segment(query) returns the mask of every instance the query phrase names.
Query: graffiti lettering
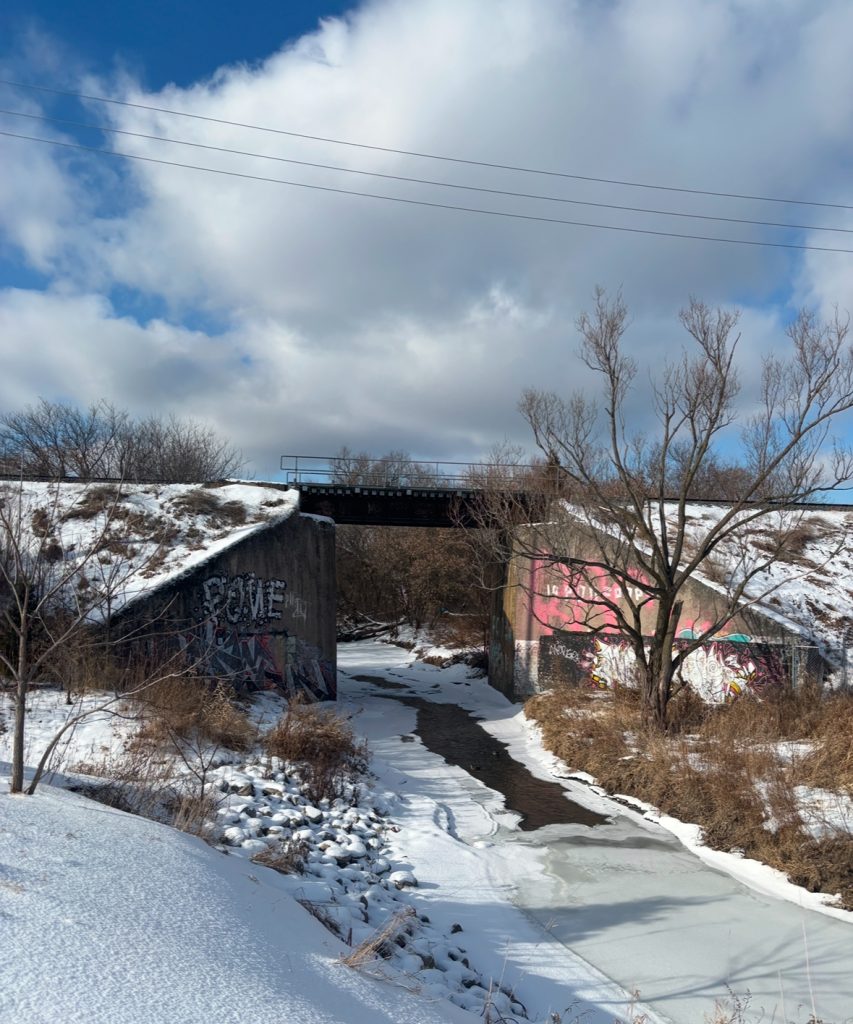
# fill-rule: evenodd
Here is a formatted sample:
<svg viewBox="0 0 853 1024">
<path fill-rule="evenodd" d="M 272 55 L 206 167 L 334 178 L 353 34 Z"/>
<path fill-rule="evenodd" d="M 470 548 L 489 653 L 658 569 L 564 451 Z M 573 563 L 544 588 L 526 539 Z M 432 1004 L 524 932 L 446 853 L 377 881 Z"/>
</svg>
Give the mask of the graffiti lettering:
<svg viewBox="0 0 853 1024">
<path fill-rule="evenodd" d="M 253 572 L 230 577 L 220 572 L 205 579 L 202 585 L 202 602 L 200 613 L 202 617 L 216 623 L 223 620 L 231 625 L 248 625 L 259 627 L 280 619 L 284 608 L 292 608 L 296 618 L 305 618 L 304 601 L 288 592 L 286 581 L 279 579 L 259 579 Z"/>
</svg>

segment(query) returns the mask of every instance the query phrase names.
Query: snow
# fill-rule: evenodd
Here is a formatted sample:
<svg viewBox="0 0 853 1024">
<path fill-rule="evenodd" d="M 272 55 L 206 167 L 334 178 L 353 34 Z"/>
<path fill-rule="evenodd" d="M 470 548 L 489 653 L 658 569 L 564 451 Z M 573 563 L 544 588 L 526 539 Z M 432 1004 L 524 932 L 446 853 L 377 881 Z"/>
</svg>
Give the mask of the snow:
<svg viewBox="0 0 853 1024">
<path fill-rule="evenodd" d="M 777 621 L 788 630 L 810 636 L 837 654 L 842 647 L 853 616 L 853 549 L 849 541 L 853 517 L 853 507 L 849 512 L 829 508 L 775 513 L 750 525 L 748 534 L 721 554 L 729 571 L 739 564 L 749 567 L 759 565 L 767 556 L 760 546 L 762 534 L 781 525 L 789 530 L 794 524 L 809 535 L 800 552 L 785 552 L 747 585 L 747 596 L 755 601 L 762 614 Z M 689 517 L 688 536 L 700 534 L 725 514 L 725 507 L 690 504 L 685 511 Z M 702 576 L 702 583 L 718 589 L 724 588 Z"/>
<path fill-rule="evenodd" d="M 222 485 L 146 484 L 100 485 L 24 481 L 2 487 L 5 497 L 19 508 L 21 537 L 33 552 L 42 543 L 35 529 L 40 514 L 48 537 L 55 540 L 62 555 L 52 571 L 71 578 L 69 592 L 79 592 L 80 578 L 85 578 L 89 587 L 90 618 L 97 620 L 105 615 L 106 595 L 113 614 L 131 602 L 185 576 L 254 533 L 285 520 L 298 509 L 298 492 L 240 482 Z M 216 507 L 242 505 L 245 523 L 217 513 Z M 100 541 L 111 537 L 121 552 L 116 557 L 107 549 L 99 551 Z M 207 512 L 192 503 L 200 497 Z M 98 509 L 92 514 L 90 503 Z"/>
<path fill-rule="evenodd" d="M 341 965 L 340 957 L 349 950 L 291 897 L 287 878 L 241 858 L 224 856 L 198 839 L 46 786 L 34 798 L 13 798 L 0 792 L 0 902 L 4 939 L 0 953 L 0 1020 L 5 1024 L 104 1024 L 120 1020 L 124 1024 L 245 1024 L 267 1020 L 309 1024 L 371 1024 L 471 1022 L 473 1018 L 444 1000 L 426 998 Z"/>
<path fill-rule="evenodd" d="M 715 1001 L 751 993 L 753 1014 L 744 1020 L 782 1020 L 782 1005 L 791 1021 L 807 1020 L 814 988 L 817 1010 L 827 1022 L 849 1021 L 853 1004 L 853 914 L 828 906 L 824 896 L 808 893 L 765 865 L 702 847 L 698 827 L 659 817 L 653 807 L 613 801 L 583 773 L 573 772 L 542 748 L 537 728 L 484 681 L 466 678 L 464 666 L 440 669 L 412 662 L 411 656 L 385 645 L 367 643 L 342 646 L 339 657 L 344 676 L 381 673 L 423 699 L 458 703 L 472 711 L 486 730 L 508 745 L 510 755 L 540 778 L 560 781 L 571 799 L 609 817 L 609 823 L 593 828 L 552 825 L 533 833 L 519 832 L 500 796 L 426 750 L 411 734 L 415 713 L 369 683 L 342 679 L 342 700 L 371 740 L 378 772 L 388 786 L 406 794 L 404 809 L 396 814 L 424 896 L 442 903 L 448 890 L 459 892 L 458 920 L 468 902 L 478 906 L 472 916 L 509 914 L 495 899 L 503 897 L 525 914 L 525 925 L 504 924 L 494 929 L 522 942 L 507 944 L 506 975 L 535 1018 L 558 1004 L 554 993 L 574 988 L 576 997 L 603 1005 L 590 980 L 619 985 L 624 992 L 638 989 L 643 1008 L 679 1024 L 695 1024 L 712 1015 Z M 435 856 L 438 842 L 456 846 L 457 853 Z M 525 987 L 525 970 L 536 984 Z"/>
<path fill-rule="evenodd" d="M 273 760 L 237 759 L 212 770 L 209 780 L 218 798 L 211 846 L 157 823 L 128 815 L 47 784 L 32 798 L 11 797 L 0 787 L 0 1023 L 183 1024 L 259 1021 L 460 1024 L 491 1018 L 551 1024 L 553 1012 L 567 1021 L 609 1024 L 637 1015 L 651 1024 L 698 1024 L 728 992 L 752 993 L 753 1020 L 786 1020 L 803 1024 L 811 1011 L 811 989 L 819 1016 L 833 1024 L 849 1020 L 853 999 L 853 915 L 833 909 L 762 865 L 700 846 L 697 827 L 667 819 L 635 800 L 628 808 L 544 751 L 536 727 L 482 679 L 469 678 L 466 665 L 438 669 L 391 645 L 371 641 L 341 646 L 341 710 L 371 743 L 373 777 L 341 802 L 309 802 L 294 768 Z M 560 782 L 570 798 L 608 817 L 601 826 L 557 825 L 523 833 L 501 795 L 426 749 L 414 733 L 416 710 L 393 698 L 408 695 L 467 707 L 535 776 Z M 64 772 L 120 749 L 131 723 L 100 714 L 76 731 L 65 753 Z M 66 712 L 60 694 L 36 692 L 27 721 L 38 748 Z M 388 943 L 386 960 L 367 955 L 358 969 L 341 961 L 386 925 L 405 941 Z M 283 875 L 259 862 L 288 843 L 302 843 L 305 873 Z M 254 720 L 269 724 L 282 709 L 279 698 L 263 693 L 254 704 Z M 385 690 L 358 675 L 378 676 L 405 689 Z M 820 790 L 801 795 L 820 805 Z"/>
</svg>

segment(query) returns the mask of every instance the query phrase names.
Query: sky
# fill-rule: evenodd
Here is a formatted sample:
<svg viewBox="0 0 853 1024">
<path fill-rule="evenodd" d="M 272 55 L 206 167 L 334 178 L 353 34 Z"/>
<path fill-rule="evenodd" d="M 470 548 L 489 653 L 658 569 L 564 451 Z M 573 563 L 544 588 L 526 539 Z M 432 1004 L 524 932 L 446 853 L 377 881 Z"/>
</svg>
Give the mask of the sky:
<svg viewBox="0 0 853 1024">
<path fill-rule="evenodd" d="M 84 405 L 103 397 L 135 414 L 180 414 L 209 424 L 243 450 L 256 478 L 275 478 L 282 453 L 332 454 L 343 445 L 377 454 L 399 448 L 425 459 L 476 459 L 502 441 L 532 446 L 516 404 L 524 387 L 596 395 L 597 383 L 578 359 L 576 321 L 598 285 L 622 292 L 633 317 L 626 344 L 642 369 L 627 411 L 640 427 L 649 419 L 647 384 L 686 343 L 677 313 L 691 297 L 741 310 L 739 359 L 746 403 L 755 390 L 763 354 L 786 351 L 785 328 L 800 307 L 853 310 L 853 254 L 818 249 L 853 249 L 853 67 L 846 44 L 853 34 L 853 6 L 843 0 L 469 0 L 366 0 L 360 3 L 122 3 L 6 0 L 0 18 L 0 79 L 1 130 L 62 143 L 63 147 L 0 135 L 0 411 L 13 411 L 44 397 Z M 777 243 L 777 247 L 665 237 L 647 231 Z M 699 191 L 798 201 L 791 203 L 701 195 Z M 743 225 L 744 218 L 791 226 Z"/>
</svg>

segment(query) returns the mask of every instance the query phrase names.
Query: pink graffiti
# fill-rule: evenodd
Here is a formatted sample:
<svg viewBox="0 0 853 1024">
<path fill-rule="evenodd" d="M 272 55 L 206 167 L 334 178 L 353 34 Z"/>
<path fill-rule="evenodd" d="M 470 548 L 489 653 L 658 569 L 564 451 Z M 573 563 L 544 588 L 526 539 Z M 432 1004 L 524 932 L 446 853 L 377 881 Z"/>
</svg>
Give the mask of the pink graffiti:
<svg viewBox="0 0 853 1024">
<path fill-rule="evenodd" d="M 615 613 L 609 608 L 597 602 L 604 600 L 619 604 L 624 599 L 626 583 L 613 578 L 604 568 L 592 567 L 574 571 L 569 567 L 554 563 L 545 556 L 532 559 L 531 572 L 530 603 L 533 616 L 546 634 L 556 629 L 571 632 L 597 630 L 616 633 L 619 629 Z M 644 596 L 640 586 L 627 585 L 630 595 L 636 600 Z M 637 577 L 638 585 L 642 578 Z"/>
</svg>

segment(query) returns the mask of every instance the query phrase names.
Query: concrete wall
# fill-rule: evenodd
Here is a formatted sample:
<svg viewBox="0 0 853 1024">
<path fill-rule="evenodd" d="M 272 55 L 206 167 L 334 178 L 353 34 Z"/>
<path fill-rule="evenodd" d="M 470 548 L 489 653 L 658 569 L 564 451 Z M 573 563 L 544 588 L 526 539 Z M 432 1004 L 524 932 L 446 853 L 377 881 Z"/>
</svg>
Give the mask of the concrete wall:
<svg viewBox="0 0 853 1024">
<path fill-rule="evenodd" d="M 514 701 L 558 685 L 605 687 L 632 684 L 634 653 L 620 632 L 614 614 L 584 601 L 583 586 L 571 581 L 567 570 L 543 558 L 531 558 L 521 552 L 549 548 L 539 544 L 532 528 L 521 528 L 522 542 L 507 566 L 504 587 L 495 592 L 491 617 L 490 650 L 490 682 Z M 821 677 L 826 665 L 815 651 L 806 656 L 795 649 L 804 643 L 798 633 L 788 633 L 777 621 L 749 608 L 737 615 L 701 649 L 684 659 L 683 678 L 708 701 L 727 700 L 748 689 L 757 691 L 792 678 L 795 659 L 798 669 Z M 675 648 L 710 626 L 723 607 L 723 596 L 710 584 L 694 578 L 682 590 L 683 605 Z M 622 585 L 602 570 L 595 580 L 596 590 L 618 602 Z M 650 634 L 654 612 L 651 606 L 642 628 Z"/>
<path fill-rule="evenodd" d="M 240 691 L 276 689 L 290 696 L 301 694 L 313 701 L 336 698 L 336 652 L 335 619 L 336 592 L 334 523 L 295 513 L 282 523 L 254 533 L 188 575 L 135 603 L 127 615 L 135 622 L 156 621 L 155 631 L 165 636 L 159 643 L 178 643 L 201 676 L 230 681 Z"/>
</svg>

